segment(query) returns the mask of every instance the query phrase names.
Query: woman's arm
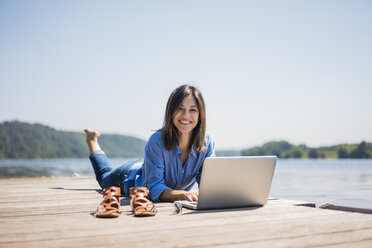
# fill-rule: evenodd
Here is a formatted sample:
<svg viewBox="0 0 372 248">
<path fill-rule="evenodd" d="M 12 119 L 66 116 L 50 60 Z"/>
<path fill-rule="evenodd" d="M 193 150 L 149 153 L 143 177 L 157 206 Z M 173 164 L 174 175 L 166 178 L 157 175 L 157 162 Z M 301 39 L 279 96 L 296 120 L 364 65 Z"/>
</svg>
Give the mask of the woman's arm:
<svg viewBox="0 0 372 248">
<path fill-rule="evenodd" d="M 165 162 L 163 154 L 163 149 L 161 141 L 161 134 L 157 132 L 151 136 L 147 144 L 146 143 L 143 173 L 144 186 L 148 188 L 150 192 L 149 196 L 152 201 L 157 201 L 161 200 L 160 195 L 166 190 L 171 188 L 167 186 L 164 181 L 164 172 Z"/>
<path fill-rule="evenodd" d="M 167 190 L 163 191 L 159 198 L 162 201 L 169 202 L 173 202 L 179 200 L 197 201 L 198 199 L 198 193 L 196 192 L 191 192 L 182 190 L 178 190 L 166 189 Z"/>
</svg>

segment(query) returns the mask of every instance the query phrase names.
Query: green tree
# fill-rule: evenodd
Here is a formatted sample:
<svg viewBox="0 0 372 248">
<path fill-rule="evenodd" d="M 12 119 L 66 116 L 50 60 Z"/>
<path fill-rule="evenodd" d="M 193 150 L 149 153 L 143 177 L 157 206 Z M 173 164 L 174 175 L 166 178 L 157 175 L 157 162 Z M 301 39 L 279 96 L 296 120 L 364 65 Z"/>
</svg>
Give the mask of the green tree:
<svg viewBox="0 0 372 248">
<path fill-rule="evenodd" d="M 292 148 L 291 154 L 292 152 L 292 157 L 295 158 L 301 158 L 303 153 L 301 149 L 297 147 L 293 149 Z"/>
<path fill-rule="evenodd" d="M 341 147 L 339 147 L 337 153 L 338 154 L 338 158 L 349 158 L 349 156 L 348 152 L 345 148 Z"/>
<path fill-rule="evenodd" d="M 281 157 L 294 146 L 292 145 L 286 141 L 272 141 L 274 142 L 269 142 L 260 147 L 257 147 L 257 146 L 247 150 L 243 150 L 242 155 L 246 156 L 261 155 L 275 155 L 279 157 Z"/>
<path fill-rule="evenodd" d="M 308 157 L 314 159 L 318 158 L 319 156 L 317 149 L 313 148 L 314 149 L 310 149 L 308 153 Z"/>
<path fill-rule="evenodd" d="M 32 124 L 16 121 L 0 123 L 0 159 L 43 158 L 78 158 L 87 157 L 88 149 L 85 143 L 85 136 L 83 133 L 58 131 L 50 127 L 38 124 Z M 132 137 L 120 135 L 109 135 L 103 134 L 100 138 L 101 147 L 112 157 L 143 157 L 144 153 L 145 141 Z"/>
<path fill-rule="evenodd" d="M 357 148 L 350 153 L 350 157 L 353 158 L 372 158 L 372 154 L 370 145 L 369 145 L 364 141 L 362 141 L 357 147 Z"/>
</svg>

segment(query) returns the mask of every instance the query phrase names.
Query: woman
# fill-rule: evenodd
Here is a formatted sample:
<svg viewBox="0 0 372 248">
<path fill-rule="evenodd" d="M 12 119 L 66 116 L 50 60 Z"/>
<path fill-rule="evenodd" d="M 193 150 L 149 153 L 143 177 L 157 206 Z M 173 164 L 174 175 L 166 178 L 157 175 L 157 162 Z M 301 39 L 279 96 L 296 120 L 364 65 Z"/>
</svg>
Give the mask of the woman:
<svg viewBox="0 0 372 248">
<path fill-rule="evenodd" d="M 187 85 L 182 85 L 173 91 L 168 100 L 166 110 L 163 127 L 151 136 L 146 145 L 145 150 L 145 156 L 144 160 L 135 160 L 129 161 L 114 170 L 111 167 L 108 158 L 100 148 L 98 144 L 99 133 L 85 128 L 86 135 L 86 139 L 90 152 L 90 159 L 95 172 L 97 181 L 103 189 L 113 186 L 120 187 L 126 196 L 133 195 L 137 192 L 137 196 L 142 196 L 141 201 L 145 204 L 150 204 L 142 198 L 147 196 L 147 191 L 143 188 L 134 188 L 138 191 L 133 191 L 133 187 L 138 187 L 145 186 L 149 191 L 149 199 L 153 201 L 163 201 L 172 202 L 176 200 L 182 200 L 197 201 L 199 193 L 189 192 L 195 183 L 200 183 L 202 167 L 205 158 L 215 155 L 214 148 L 214 143 L 209 136 L 205 134 L 206 122 L 205 104 L 202 95 L 199 90 L 195 87 Z M 112 203 L 113 199 L 108 204 Z"/>
</svg>

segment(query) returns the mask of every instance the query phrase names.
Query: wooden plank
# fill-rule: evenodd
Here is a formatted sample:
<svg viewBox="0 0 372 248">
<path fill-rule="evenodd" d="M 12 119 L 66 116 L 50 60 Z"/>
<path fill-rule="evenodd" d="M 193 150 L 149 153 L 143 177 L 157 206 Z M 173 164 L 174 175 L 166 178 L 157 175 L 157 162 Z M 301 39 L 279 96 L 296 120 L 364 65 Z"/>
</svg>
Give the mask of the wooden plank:
<svg viewBox="0 0 372 248">
<path fill-rule="evenodd" d="M 254 227 L 248 228 L 244 225 L 228 226 L 217 225 L 207 229 L 203 226 L 199 226 L 188 228 L 149 229 L 143 230 L 130 231 L 130 226 L 124 229 L 114 221 L 110 224 L 116 227 L 111 233 L 103 232 L 98 228 L 82 234 L 75 230 L 70 231 L 65 233 L 65 236 L 57 236 L 53 233 L 45 232 L 44 235 L 32 240 L 21 241 L 8 241 L 7 243 L 1 242 L 1 245 L 18 245 L 30 247 L 34 245 L 47 244 L 53 247 L 63 246 L 63 244 L 77 244 L 106 246 L 110 244 L 114 246 L 120 244 L 121 236 L 125 245 L 137 247 L 161 246 L 164 247 L 210 247 L 221 246 L 225 247 L 230 246 L 269 247 L 286 247 L 295 245 L 297 247 L 309 247 L 327 244 L 332 245 L 347 243 L 351 245 L 354 243 L 371 240 L 372 229 L 360 230 L 354 230 L 348 229 L 341 231 L 328 230 L 324 231 L 310 232 L 305 228 L 298 228 L 294 229 L 288 225 L 280 226 L 274 225 L 275 228 Z"/>
<path fill-rule="evenodd" d="M 98 219 L 90 215 L 96 208 L 102 197 L 96 192 L 97 186 L 94 178 L 65 178 L 11 179 L 0 180 L 3 190 L 0 194 L 0 247 L 95 247 L 99 246 L 168 247 L 284 247 L 292 246 L 299 247 L 315 247 L 344 245 L 348 247 L 368 247 L 372 242 L 372 215 L 319 209 L 295 205 L 312 205 L 305 202 L 282 200 L 270 200 L 268 204 L 261 208 L 245 208 L 225 210 L 197 211 L 185 210 L 179 215 L 174 214 L 172 203 L 156 203 L 159 212 L 156 217 L 142 218 L 135 218 L 131 216 L 128 198 L 121 198 L 121 205 L 122 215 L 115 219 Z M 20 185 L 28 186 L 28 191 L 24 190 Z M 15 188 L 18 189 L 18 194 L 13 194 Z M 10 198 L 8 202 L 2 201 Z"/>
</svg>

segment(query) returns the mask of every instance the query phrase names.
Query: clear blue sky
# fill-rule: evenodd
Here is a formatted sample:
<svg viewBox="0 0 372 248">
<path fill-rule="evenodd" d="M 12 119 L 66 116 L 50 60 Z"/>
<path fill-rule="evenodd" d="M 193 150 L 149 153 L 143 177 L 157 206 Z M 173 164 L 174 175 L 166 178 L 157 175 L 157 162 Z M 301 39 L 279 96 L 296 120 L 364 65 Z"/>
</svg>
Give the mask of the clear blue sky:
<svg viewBox="0 0 372 248">
<path fill-rule="evenodd" d="M 194 1 L 44 1 L 0 0 L 0 121 L 13 120 L 42 123 L 62 130 L 80 131 L 87 126 L 105 133 L 119 133 L 147 139 L 152 131 L 161 127 L 167 98 L 173 89 L 184 83 L 190 83 L 200 88 L 206 100 L 208 132 L 214 137 L 218 149 L 249 147 L 273 140 L 285 139 L 295 144 L 305 143 L 310 146 L 330 145 L 340 143 L 356 143 L 363 140 L 372 141 L 372 1 Z"/>
</svg>

